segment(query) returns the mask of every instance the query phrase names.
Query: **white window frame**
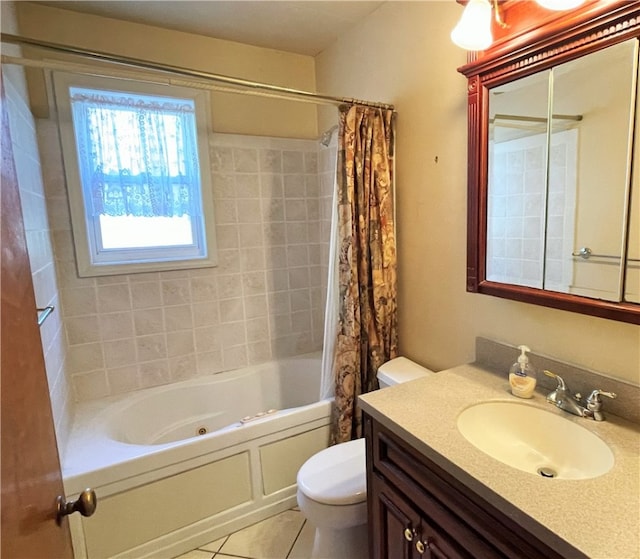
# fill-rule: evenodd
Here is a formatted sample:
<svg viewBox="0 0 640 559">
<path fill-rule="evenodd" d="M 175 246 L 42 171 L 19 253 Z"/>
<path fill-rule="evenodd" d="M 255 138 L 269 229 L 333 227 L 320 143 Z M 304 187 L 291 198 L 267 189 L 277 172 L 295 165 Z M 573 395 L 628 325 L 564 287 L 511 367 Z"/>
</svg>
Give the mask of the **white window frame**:
<svg viewBox="0 0 640 559">
<path fill-rule="evenodd" d="M 217 255 L 213 198 L 209 156 L 210 96 L 208 91 L 115 78 L 53 72 L 53 82 L 57 106 L 62 152 L 65 171 L 77 268 L 80 277 L 87 277 L 196 268 L 212 267 L 217 265 Z M 195 221 L 196 245 L 157 247 L 150 249 L 110 249 L 99 254 L 99 217 L 90 215 L 90 204 L 85 203 L 85 190 L 82 185 L 80 176 L 77 147 L 70 100 L 70 87 L 77 87 L 192 100 L 195 105 L 195 113 L 200 179 L 201 212 L 200 216 L 189 216 Z"/>
</svg>

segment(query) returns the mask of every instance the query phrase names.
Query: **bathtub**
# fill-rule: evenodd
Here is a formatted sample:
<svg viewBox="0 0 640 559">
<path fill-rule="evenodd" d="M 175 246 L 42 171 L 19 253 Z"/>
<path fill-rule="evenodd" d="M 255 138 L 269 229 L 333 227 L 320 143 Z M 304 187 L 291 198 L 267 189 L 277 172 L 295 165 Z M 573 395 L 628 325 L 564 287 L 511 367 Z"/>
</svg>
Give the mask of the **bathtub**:
<svg viewBox="0 0 640 559">
<path fill-rule="evenodd" d="M 331 400 L 318 401 L 320 381 L 320 355 L 313 354 L 216 374 L 107 399 L 79 404 L 62 464 L 65 493 L 72 500 L 87 486 L 97 491 L 98 505 L 95 514 L 87 519 L 74 514 L 69 517 L 76 558 L 173 557 L 296 505 L 296 472 L 305 460 L 328 445 Z"/>
</svg>

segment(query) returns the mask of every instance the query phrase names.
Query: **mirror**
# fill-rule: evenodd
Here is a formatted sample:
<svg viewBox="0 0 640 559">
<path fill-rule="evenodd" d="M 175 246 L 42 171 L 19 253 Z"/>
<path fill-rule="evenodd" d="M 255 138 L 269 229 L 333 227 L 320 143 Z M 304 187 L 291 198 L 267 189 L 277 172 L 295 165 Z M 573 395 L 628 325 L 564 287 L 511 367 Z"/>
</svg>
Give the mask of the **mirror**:
<svg viewBox="0 0 640 559">
<path fill-rule="evenodd" d="M 635 100 L 638 40 L 633 39 L 489 90 L 489 138 L 487 219 L 486 278 L 490 281 L 531 287 L 618 302 L 638 295 L 630 275 L 632 263 L 622 257 L 627 251 L 626 217 L 629 207 L 629 193 Z M 622 292 L 624 279 L 628 291 Z"/>
<path fill-rule="evenodd" d="M 630 200 L 630 206 L 628 230 L 628 240 L 627 257 L 626 276 L 624 300 L 633 303 L 640 304 L 640 185 L 639 174 L 637 173 L 634 178 Z M 634 161 L 640 161 L 640 146 L 637 146 L 634 157 Z"/>
<path fill-rule="evenodd" d="M 595 2 L 551 19 L 545 15 L 538 21 L 531 17 L 526 28 L 514 25 L 513 37 L 505 33 L 489 50 L 471 55 L 469 63 L 458 70 L 469 78 L 468 97 L 469 132 L 467 290 L 617 320 L 640 324 L 640 133 L 636 132 L 637 82 L 640 27 L 640 9 L 636 3 L 615 2 L 607 7 Z M 518 4 L 514 1 L 509 16 L 518 17 Z"/>
</svg>

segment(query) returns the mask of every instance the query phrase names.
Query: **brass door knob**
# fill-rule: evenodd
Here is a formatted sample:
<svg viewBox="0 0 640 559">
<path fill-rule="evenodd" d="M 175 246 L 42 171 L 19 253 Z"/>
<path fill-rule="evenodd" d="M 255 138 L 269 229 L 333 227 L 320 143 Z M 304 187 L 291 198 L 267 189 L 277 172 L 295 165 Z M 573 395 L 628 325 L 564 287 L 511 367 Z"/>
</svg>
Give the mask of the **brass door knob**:
<svg viewBox="0 0 640 559">
<path fill-rule="evenodd" d="M 77 500 L 73 501 L 66 501 L 63 496 L 58 496 L 56 500 L 57 508 L 57 520 L 59 524 L 63 517 L 78 511 L 82 516 L 89 517 L 95 512 L 97 505 L 97 498 L 94 490 L 90 489 L 85 489 L 79 496 Z"/>
</svg>

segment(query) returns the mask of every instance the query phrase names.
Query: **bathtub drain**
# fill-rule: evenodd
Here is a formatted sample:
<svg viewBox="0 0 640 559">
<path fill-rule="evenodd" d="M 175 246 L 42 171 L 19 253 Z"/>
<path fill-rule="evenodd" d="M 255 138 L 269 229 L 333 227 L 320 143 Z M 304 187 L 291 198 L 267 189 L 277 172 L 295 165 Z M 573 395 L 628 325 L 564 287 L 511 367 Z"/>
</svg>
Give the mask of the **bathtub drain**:
<svg viewBox="0 0 640 559">
<path fill-rule="evenodd" d="M 196 430 L 196 434 L 199 436 L 207 434 L 208 430 L 206 427 L 200 427 Z"/>
</svg>

